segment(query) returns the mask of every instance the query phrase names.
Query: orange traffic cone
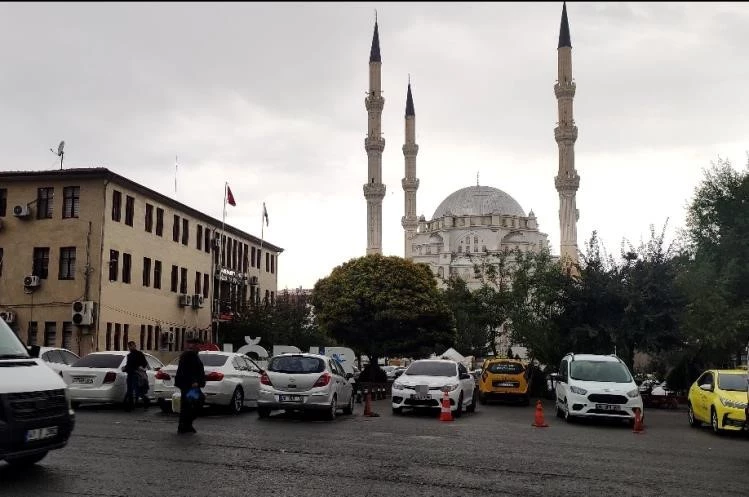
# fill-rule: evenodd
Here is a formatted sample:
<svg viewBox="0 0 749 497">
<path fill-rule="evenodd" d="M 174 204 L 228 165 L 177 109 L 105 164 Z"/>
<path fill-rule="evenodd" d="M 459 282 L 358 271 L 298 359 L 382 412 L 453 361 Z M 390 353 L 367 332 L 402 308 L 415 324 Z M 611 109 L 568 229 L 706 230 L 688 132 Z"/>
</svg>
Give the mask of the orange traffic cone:
<svg viewBox="0 0 749 497">
<path fill-rule="evenodd" d="M 531 426 L 536 427 L 548 427 L 549 425 L 545 423 L 543 412 L 543 408 L 541 400 L 538 400 L 536 405 L 535 414 L 535 419 Z"/>
<path fill-rule="evenodd" d="M 641 414 L 639 408 L 635 408 L 633 409 L 635 417 L 633 428 L 633 433 L 640 434 L 644 432 L 644 428 Z"/>
<path fill-rule="evenodd" d="M 380 415 L 378 414 L 373 412 L 371 406 L 371 394 L 369 390 L 368 390 L 365 397 L 365 407 L 364 411 L 363 416 L 368 417 L 377 417 Z"/>
<path fill-rule="evenodd" d="M 445 422 L 450 422 L 454 420 L 452 414 L 450 404 L 450 400 L 448 392 L 444 391 L 441 408 L 441 412 L 439 420 Z"/>
</svg>

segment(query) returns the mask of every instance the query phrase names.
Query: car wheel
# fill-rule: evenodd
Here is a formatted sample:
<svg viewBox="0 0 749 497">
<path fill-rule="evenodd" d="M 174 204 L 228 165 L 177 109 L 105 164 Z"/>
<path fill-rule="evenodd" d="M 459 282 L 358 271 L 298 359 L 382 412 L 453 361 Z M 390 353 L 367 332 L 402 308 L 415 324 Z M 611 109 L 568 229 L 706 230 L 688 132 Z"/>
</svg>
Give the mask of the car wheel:
<svg viewBox="0 0 749 497">
<path fill-rule="evenodd" d="M 266 407 L 259 407 L 258 406 L 257 411 L 259 418 L 264 419 L 270 417 L 271 413 L 271 409 Z"/>
<path fill-rule="evenodd" d="M 349 415 L 353 414 L 354 408 L 354 398 L 353 393 L 351 394 L 349 402 L 347 406 L 343 408 L 343 413 L 347 415 Z"/>
<path fill-rule="evenodd" d="M 80 402 L 74 402 L 76 401 L 72 402 L 71 403 L 71 407 L 75 410 L 79 408 L 80 404 Z"/>
<path fill-rule="evenodd" d="M 47 454 L 47 451 L 39 453 L 33 455 L 17 457 L 18 458 L 10 458 L 6 460 L 9 465 L 20 468 L 27 467 L 35 464 L 42 460 Z"/>
<path fill-rule="evenodd" d="M 487 401 L 486 395 L 484 393 L 480 392 L 479 393 L 479 401 L 481 405 L 486 405 Z"/>
<path fill-rule="evenodd" d="M 399 407 L 393 407 L 392 410 L 393 415 L 401 415 L 403 412 L 403 408 Z"/>
<path fill-rule="evenodd" d="M 462 416 L 463 410 L 463 396 L 462 391 L 459 397 L 457 406 L 454 415 L 455 418 L 458 418 Z"/>
<path fill-rule="evenodd" d="M 566 398 L 564 404 L 563 416 L 564 420 L 568 423 L 572 423 L 574 421 L 573 417 L 570 413 L 569 411 L 569 407 Z"/>
<path fill-rule="evenodd" d="M 162 412 L 166 414 L 170 414 L 173 412 L 171 402 L 167 402 L 163 399 L 158 399 L 158 404 Z"/>
<path fill-rule="evenodd" d="M 715 434 L 721 434 L 723 430 L 719 427 L 719 422 L 717 414 L 714 407 L 712 407 L 711 410 L 711 423 L 712 429 Z"/>
<path fill-rule="evenodd" d="M 478 392 L 479 391 L 475 390 L 472 399 L 471 404 L 467 406 L 466 411 L 466 412 L 470 413 L 474 413 L 476 411 L 477 403 Z"/>
<path fill-rule="evenodd" d="M 560 419 L 564 419 L 564 413 L 560 406 L 561 405 L 557 402 L 555 403 L 556 417 Z"/>
<path fill-rule="evenodd" d="M 691 427 L 696 428 L 700 427 L 702 423 L 698 420 L 695 417 L 691 403 L 688 403 L 688 420 L 689 424 Z"/>
<path fill-rule="evenodd" d="M 229 408 L 232 414 L 237 415 L 241 413 L 244 405 L 244 398 L 242 389 L 238 386 L 234 391 L 229 404 Z"/>
<path fill-rule="evenodd" d="M 332 421 L 335 420 L 337 411 L 337 399 L 335 395 L 332 400 L 329 408 L 326 412 L 325 416 L 328 421 Z"/>
</svg>

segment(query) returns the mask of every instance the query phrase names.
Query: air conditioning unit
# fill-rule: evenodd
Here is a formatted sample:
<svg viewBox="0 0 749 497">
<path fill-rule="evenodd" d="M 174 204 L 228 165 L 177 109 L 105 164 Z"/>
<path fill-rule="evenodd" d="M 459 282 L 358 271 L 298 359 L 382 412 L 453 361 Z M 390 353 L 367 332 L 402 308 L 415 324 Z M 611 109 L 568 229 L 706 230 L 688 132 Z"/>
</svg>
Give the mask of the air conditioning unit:
<svg viewBox="0 0 749 497">
<path fill-rule="evenodd" d="M 72 317 L 72 321 L 75 325 L 82 326 L 89 326 L 93 324 L 94 320 L 94 301 L 74 301 L 71 307 Z"/>
<path fill-rule="evenodd" d="M 192 307 L 195 308 L 202 308 L 204 305 L 204 299 L 203 295 L 199 294 L 195 294 L 193 295 L 192 296 Z"/>
<path fill-rule="evenodd" d="M 256 276 L 250 276 L 249 280 L 249 284 L 252 285 L 258 285 L 258 277 Z"/>
<path fill-rule="evenodd" d="M 30 216 L 31 212 L 30 207 L 27 205 L 20 204 L 13 207 L 13 216 L 22 218 Z"/>
<path fill-rule="evenodd" d="M 29 275 L 24 277 L 24 279 L 23 283 L 25 287 L 31 287 L 29 288 L 39 287 L 41 283 L 41 280 L 39 276 L 33 275 Z"/>
<path fill-rule="evenodd" d="M 0 318 L 8 324 L 11 324 L 15 322 L 16 317 L 14 312 L 10 311 L 3 311 L 1 312 L 0 313 Z"/>
<path fill-rule="evenodd" d="M 192 296 L 188 294 L 180 294 L 178 298 L 178 302 L 179 306 L 184 307 L 188 307 L 192 305 Z"/>
</svg>

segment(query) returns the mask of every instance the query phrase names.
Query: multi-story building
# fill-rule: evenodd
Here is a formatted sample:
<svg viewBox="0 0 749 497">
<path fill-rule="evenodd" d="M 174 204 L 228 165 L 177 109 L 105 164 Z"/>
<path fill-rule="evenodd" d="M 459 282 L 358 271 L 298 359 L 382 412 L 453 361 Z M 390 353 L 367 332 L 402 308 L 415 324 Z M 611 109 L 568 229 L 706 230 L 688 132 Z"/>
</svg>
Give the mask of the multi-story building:
<svg viewBox="0 0 749 497">
<path fill-rule="evenodd" d="M 194 209 L 104 168 L 0 172 L 0 313 L 28 345 L 62 346 L 80 354 L 106 350 L 123 350 L 132 339 L 144 350 L 165 354 L 182 350 L 186 338 L 195 337 L 217 342 L 218 322 L 231 319 L 247 305 L 276 299 L 278 256 L 284 250 Z"/>
</svg>

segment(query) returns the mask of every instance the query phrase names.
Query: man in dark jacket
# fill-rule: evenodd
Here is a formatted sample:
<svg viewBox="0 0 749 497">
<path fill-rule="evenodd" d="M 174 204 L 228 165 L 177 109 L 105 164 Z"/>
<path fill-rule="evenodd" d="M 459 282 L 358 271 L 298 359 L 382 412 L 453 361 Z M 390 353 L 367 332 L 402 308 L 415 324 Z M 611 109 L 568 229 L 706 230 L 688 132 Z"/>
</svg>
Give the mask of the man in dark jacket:
<svg viewBox="0 0 749 497">
<path fill-rule="evenodd" d="M 142 397 L 145 409 L 149 407 L 149 400 L 146 394 L 148 390 L 147 376 L 145 386 L 141 379 L 143 374 L 148 367 L 148 363 L 145 356 L 142 351 L 138 350 L 134 341 L 129 341 L 128 344 L 129 351 L 123 371 L 127 373 L 127 389 L 125 401 L 125 411 L 131 411 L 138 398 Z M 142 368 L 142 372 L 138 371 Z"/>
<path fill-rule="evenodd" d="M 204 367 L 197 352 L 199 343 L 199 340 L 187 340 L 187 350 L 183 352 L 180 358 L 175 378 L 175 386 L 180 389 L 181 395 L 178 434 L 193 433 L 197 433 L 192 424 L 197 415 L 196 404 L 194 400 L 190 400 L 187 395 L 190 390 L 194 388 L 203 388 L 206 382 L 205 377 Z"/>
</svg>

